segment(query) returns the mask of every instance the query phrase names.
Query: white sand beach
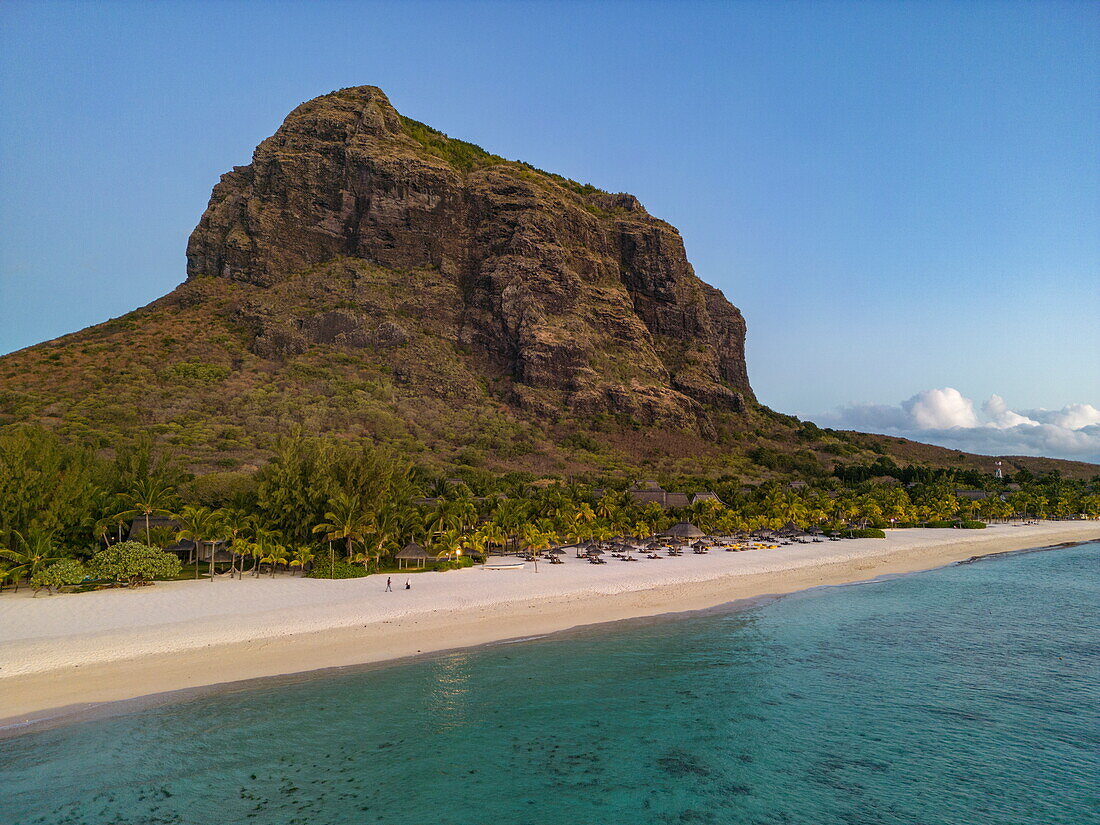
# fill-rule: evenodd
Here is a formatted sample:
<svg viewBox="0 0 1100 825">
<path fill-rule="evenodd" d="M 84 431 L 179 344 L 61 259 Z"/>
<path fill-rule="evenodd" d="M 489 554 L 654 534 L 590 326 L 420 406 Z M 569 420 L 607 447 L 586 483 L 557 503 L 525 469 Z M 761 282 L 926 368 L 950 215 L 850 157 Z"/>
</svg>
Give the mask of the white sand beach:
<svg viewBox="0 0 1100 825">
<path fill-rule="evenodd" d="M 29 592 L 0 595 L 0 726 L 9 726 L 98 703 L 239 680 L 378 661 L 557 631 L 583 625 L 711 607 L 736 600 L 931 568 L 974 556 L 1100 538 L 1100 522 L 1052 522 L 1030 525 L 996 525 L 980 531 L 916 529 L 888 531 L 887 539 L 862 539 L 680 557 L 593 565 L 568 556 L 564 565 L 527 564 L 520 570 L 469 569 L 394 577 L 394 592 L 384 592 L 385 574 L 338 582 L 289 576 L 172 582 L 134 590 L 119 589 L 32 598 Z"/>
</svg>

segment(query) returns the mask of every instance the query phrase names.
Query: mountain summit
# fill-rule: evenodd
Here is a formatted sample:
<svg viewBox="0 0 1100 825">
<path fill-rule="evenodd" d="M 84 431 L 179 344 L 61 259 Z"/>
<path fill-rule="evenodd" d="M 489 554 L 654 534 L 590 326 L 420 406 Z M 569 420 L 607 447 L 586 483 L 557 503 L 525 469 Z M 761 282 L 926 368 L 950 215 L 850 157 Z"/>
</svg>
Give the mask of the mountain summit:
<svg viewBox="0 0 1100 825">
<path fill-rule="evenodd" d="M 740 312 L 694 274 L 678 231 L 647 213 L 632 195 L 607 193 L 493 155 L 398 114 L 380 89 L 366 85 L 325 95 L 297 107 L 273 136 L 258 145 L 251 164 L 224 175 L 188 244 L 188 279 L 211 276 L 263 287 L 277 286 L 312 268 L 340 260 L 345 271 L 365 264 L 403 274 L 409 303 L 403 307 L 415 315 L 431 309 L 434 331 L 485 360 L 485 368 L 512 379 L 512 401 L 535 412 L 626 413 L 642 423 L 708 429 L 706 404 L 738 411 L 751 396 L 744 356 L 745 325 Z M 339 311 L 314 305 L 293 316 L 274 311 L 257 322 L 256 335 L 266 355 L 289 354 L 315 344 L 339 343 L 354 350 L 406 326 L 379 304 L 377 290 L 355 277 Z M 429 295 L 440 298 L 434 307 L 419 305 Z"/>
</svg>

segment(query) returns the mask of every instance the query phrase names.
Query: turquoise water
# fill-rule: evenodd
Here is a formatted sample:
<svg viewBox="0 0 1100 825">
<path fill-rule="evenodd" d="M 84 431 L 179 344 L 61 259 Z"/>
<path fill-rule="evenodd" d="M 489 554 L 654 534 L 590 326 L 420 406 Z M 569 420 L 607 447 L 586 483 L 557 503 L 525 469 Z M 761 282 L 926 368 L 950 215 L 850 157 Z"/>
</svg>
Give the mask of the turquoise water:
<svg viewBox="0 0 1100 825">
<path fill-rule="evenodd" d="M 1100 543 L 1049 552 L 1021 554 L 868 584 L 818 590 L 732 613 L 703 615 L 603 628 L 399 665 L 207 697 L 0 742 L 0 821 L 7 823 L 304 823 L 515 824 L 672 823 L 1008 825 L 1100 822 Z"/>
</svg>

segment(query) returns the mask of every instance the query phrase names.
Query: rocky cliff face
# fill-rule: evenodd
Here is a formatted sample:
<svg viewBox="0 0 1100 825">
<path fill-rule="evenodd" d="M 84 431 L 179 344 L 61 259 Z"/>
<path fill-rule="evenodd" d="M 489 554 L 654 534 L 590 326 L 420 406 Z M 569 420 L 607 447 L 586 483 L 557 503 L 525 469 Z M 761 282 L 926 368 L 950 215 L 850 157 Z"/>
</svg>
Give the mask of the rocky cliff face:
<svg viewBox="0 0 1100 825">
<path fill-rule="evenodd" d="M 647 213 L 632 195 L 610 194 L 497 157 L 399 115 L 378 88 L 364 86 L 325 95 L 297 107 L 274 135 L 258 145 L 251 164 L 223 175 L 187 247 L 189 281 L 208 276 L 273 289 L 302 273 L 335 260 L 357 259 L 403 274 L 412 291 L 448 296 L 453 305 L 438 313 L 441 334 L 483 360 L 486 370 L 509 378 L 511 403 L 546 415 L 565 409 L 577 414 L 626 413 L 644 423 L 708 430 L 708 406 L 738 411 L 752 398 L 744 357 L 745 323 L 739 311 L 693 273 L 677 230 Z M 316 342 L 354 345 L 382 338 L 401 341 L 400 319 L 381 316 L 370 296 L 350 293 L 341 312 L 313 313 L 307 305 L 290 318 L 256 298 L 245 313 L 255 328 L 255 351 L 270 357 Z"/>
</svg>

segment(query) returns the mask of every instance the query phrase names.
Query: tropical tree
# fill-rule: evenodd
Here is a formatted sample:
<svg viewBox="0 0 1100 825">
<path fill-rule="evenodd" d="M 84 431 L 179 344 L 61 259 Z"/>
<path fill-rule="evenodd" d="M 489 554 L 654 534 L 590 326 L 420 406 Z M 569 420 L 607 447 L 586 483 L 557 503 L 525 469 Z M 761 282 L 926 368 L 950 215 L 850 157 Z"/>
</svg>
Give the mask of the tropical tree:
<svg viewBox="0 0 1100 825">
<path fill-rule="evenodd" d="M 534 569 L 537 573 L 538 554 L 552 543 L 554 536 L 550 532 L 540 529 L 538 525 L 532 524 L 528 524 L 523 527 L 521 531 L 522 540 L 526 548 L 532 552 L 532 559 L 534 563 Z"/>
<path fill-rule="evenodd" d="M 433 545 L 436 549 L 436 556 L 452 556 L 462 546 L 462 535 L 457 529 L 447 529 L 436 535 L 433 541 Z"/>
<path fill-rule="evenodd" d="M 261 563 L 266 563 L 263 559 L 269 555 L 272 547 L 279 545 L 284 539 L 282 532 L 262 527 L 256 527 L 253 532 L 255 541 L 248 544 L 248 551 L 253 560 L 253 566 L 250 571 L 255 577 L 259 576 Z"/>
<path fill-rule="evenodd" d="M 294 555 L 288 562 L 288 567 L 298 567 L 300 571 L 304 574 L 304 567 L 313 560 L 314 554 L 310 547 L 302 545 L 296 548 Z"/>
<path fill-rule="evenodd" d="M 483 530 L 480 528 L 464 535 L 461 540 L 459 547 L 468 556 L 480 555 L 484 560 L 486 540 Z"/>
<path fill-rule="evenodd" d="M 607 491 L 597 502 L 595 512 L 597 516 L 609 522 L 613 521 L 617 515 L 621 505 L 619 497 L 612 491 Z"/>
<path fill-rule="evenodd" d="M 4 559 L 0 559 L 0 593 L 2 593 L 5 585 L 8 581 L 12 579 L 14 567 L 10 562 Z"/>
<path fill-rule="evenodd" d="M 281 532 L 294 542 L 307 542 L 312 534 L 314 526 L 323 519 L 326 509 L 331 509 L 331 499 L 337 488 L 337 483 L 333 476 L 337 462 L 336 445 L 330 440 L 305 436 L 299 431 L 278 440 L 273 459 L 257 473 L 257 508 L 266 525 Z"/>
<path fill-rule="evenodd" d="M 340 492 L 329 501 L 329 509 L 325 514 L 326 521 L 313 526 L 313 533 L 324 533 L 329 540 L 341 540 L 345 542 L 346 554 L 349 559 L 353 556 L 353 544 L 362 540 L 373 527 L 373 520 L 365 514 L 358 498 L 347 493 Z"/>
<path fill-rule="evenodd" d="M 17 531 L 14 534 L 18 549 L 0 548 L 0 557 L 8 561 L 6 577 L 16 583 L 16 591 L 21 578 L 32 578 L 41 570 L 60 559 L 55 547 L 53 533 L 36 528 L 25 535 Z"/>
<path fill-rule="evenodd" d="M 271 543 L 267 547 L 263 554 L 259 560 L 259 564 L 270 564 L 271 568 L 271 577 L 274 579 L 278 564 L 285 564 L 289 561 L 290 557 L 289 551 L 283 544 Z"/>
<path fill-rule="evenodd" d="M 364 552 L 369 556 L 377 568 L 381 558 L 385 554 L 387 546 L 396 543 L 402 531 L 402 514 L 399 509 L 391 505 L 386 505 L 377 513 L 372 521 L 371 529 L 364 538 Z"/>
<path fill-rule="evenodd" d="M 179 574 L 180 564 L 178 557 L 171 553 L 133 541 L 126 541 L 111 546 L 96 553 L 88 563 L 88 571 L 95 578 L 126 582 L 132 587 L 149 582 L 156 578 L 173 578 Z"/>
<path fill-rule="evenodd" d="M 12 549 L 17 546 L 16 532 L 26 535 L 36 531 L 52 533 L 59 543 L 68 546 L 84 540 L 92 529 L 106 495 L 104 464 L 88 447 L 64 441 L 52 431 L 33 425 L 10 425 L 0 428 L 0 546 Z"/>
<path fill-rule="evenodd" d="M 36 594 L 40 589 L 46 588 L 49 593 L 64 586 L 77 584 L 83 581 L 87 575 L 83 565 L 79 560 L 71 558 L 65 558 L 37 571 L 30 579 L 30 583 Z"/>
<path fill-rule="evenodd" d="M 219 510 L 215 513 L 220 525 L 220 531 L 227 539 L 228 548 L 231 554 L 231 574 L 236 570 L 238 555 L 242 558 L 241 567 L 243 568 L 243 556 L 248 543 L 245 539 L 256 527 L 256 517 L 243 508 L 237 507 L 232 507 Z M 243 577 L 243 570 L 239 574 Z"/>
<path fill-rule="evenodd" d="M 113 530 L 115 533 L 115 541 L 120 542 L 123 540 L 122 531 L 128 520 L 124 514 L 115 513 L 96 520 L 93 530 L 94 537 L 103 545 L 108 545 L 112 542 L 110 535 Z"/>
<path fill-rule="evenodd" d="M 174 517 L 182 527 L 176 534 L 177 540 L 191 540 L 194 544 L 195 579 L 199 578 L 200 549 L 202 544 L 211 542 L 210 563 L 209 571 L 211 581 L 214 581 L 215 555 L 213 544 L 217 539 L 221 526 L 221 521 L 216 513 L 204 506 L 187 505 Z"/>
<path fill-rule="evenodd" d="M 265 545 L 259 541 L 252 541 L 241 544 L 242 566 L 241 576 L 243 579 L 243 558 L 246 554 L 252 560 L 252 564 L 249 570 L 250 574 L 254 577 L 258 577 L 259 573 L 260 560 L 263 556 L 265 551 Z"/>
<path fill-rule="evenodd" d="M 474 535 L 478 536 L 478 541 L 483 549 L 483 557 L 484 563 L 487 563 L 490 549 L 493 545 L 501 545 L 502 551 L 508 537 L 507 533 L 500 525 L 493 522 L 485 522 Z"/>
<path fill-rule="evenodd" d="M 178 500 L 172 488 L 158 478 L 146 477 L 138 480 L 129 492 L 122 494 L 123 501 L 129 506 L 116 517 L 128 519 L 143 517 L 145 521 L 146 543 L 149 544 L 151 538 L 150 517 L 154 515 L 170 515 Z"/>
</svg>

